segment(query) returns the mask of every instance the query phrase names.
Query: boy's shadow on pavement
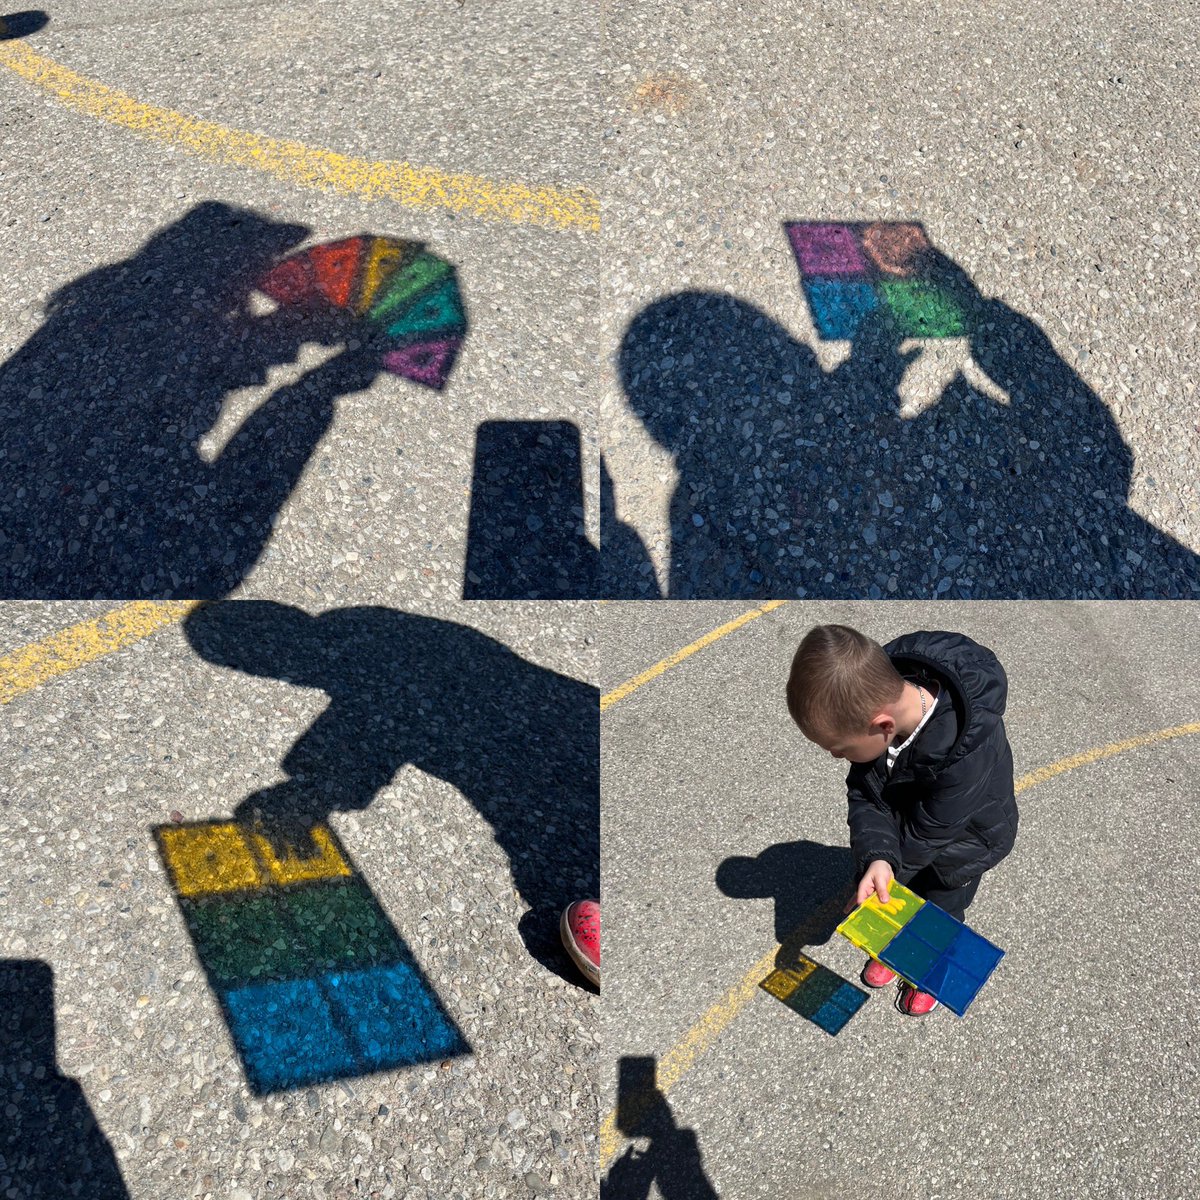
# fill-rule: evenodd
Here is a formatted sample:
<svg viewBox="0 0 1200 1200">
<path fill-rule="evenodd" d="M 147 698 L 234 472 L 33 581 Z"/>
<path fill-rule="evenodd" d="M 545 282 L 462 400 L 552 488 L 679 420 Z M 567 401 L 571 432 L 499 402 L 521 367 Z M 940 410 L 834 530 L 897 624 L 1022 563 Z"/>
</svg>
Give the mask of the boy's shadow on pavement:
<svg viewBox="0 0 1200 1200">
<path fill-rule="evenodd" d="M 844 916 L 843 908 L 853 886 L 853 857 L 849 849 L 802 840 L 770 846 L 755 857 L 731 856 L 720 863 L 714 880 L 722 894 L 736 899 L 773 899 L 775 903 L 774 931 L 781 948 L 776 957 L 776 966 L 789 966 L 806 947 L 827 943 Z"/>
<path fill-rule="evenodd" d="M 113 1148 L 97 1123 L 79 1082 L 60 1073 L 57 1066 L 53 969 L 40 960 L 0 959 L 0 1087 L 4 1091 L 0 1111 L 0 1195 L 15 1195 L 27 1200 L 57 1200 L 61 1197 L 78 1196 L 94 1200 L 130 1200 Z"/>
<path fill-rule="evenodd" d="M 217 597 L 237 586 L 259 559 L 284 504 L 331 424 L 336 398 L 368 388 L 382 368 L 377 351 L 356 339 L 347 313 L 283 306 L 268 315 L 251 315 L 249 300 L 263 274 L 308 236 L 308 229 L 208 201 L 153 235 L 134 256 L 76 279 L 52 296 L 43 325 L 0 369 L 0 594 L 13 598 Z M 278 388 L 246 418 L 211 463 L 201 457 L 198 444 L 217 422 L 229 392 L 265 383 L 270 368 L 294 361 L 306 341 L 342 349 L 292 384 Z"/>
<path fill-rule="evenodd" d="M 655 1183 L 663 1200 L 717 1200 L 719 1194 L 708 1179 L 703 1167 L 697 1136 L 693 1130 L 679 1128 L 665 1096 L 656 1085 L 656 1061 L 651 1057 L 634 1056 L 620 1058 L 618 1067 L 617 1127 L 626 1138 L 649 1138 L 649 1147 L 643 1152 L 631 1143 L 612 1165 L 601 1182 L 600 1193 L 602 1200 L 647 1200 Z"/>
<path fill-rule="evenodd" d="M 300 835 L 333 812 L 365 809 L 405 763 L 458 788 L 489 824 L 510 862 L 514 887 L 530 908 L 519 924 L 528 951 L 549 969 L 576 983 L 579 977 L 563 954 L 558 935 L 558 916 L 570 901 L 599 893 L 599 707 L 596 687 L 531 663 L 492 638 L 467 626 L 381 607 L 336 609 L 317 616 L 274 602 L 238 601 L 201 607 L 185 621 L 186 635 L 196 652 L 210 663 L 327 692 L 331 703 L 292 747 L 281 764 L 288 780 L 253 794 L 240 804 L 235 817 L 282 838 Z"/>
<path fill-rule="evenodd" d="M 905 369 L 917 354 L 884 319 L 864 320 L 847 360 L 827 374 L 812 349 L 756 307 L 728 295 L 687 291 L 656 301 L 633 319 L 620 348 L 619 371 L 628 402 L 654 440 L 673 455 L 680 479 L 670 504 L 670 597 L 1145 597 L 1182 598 L 1200 595 L 1200 558 L 1127 508 L 1134 459 L 1107 407 L 1068 366 L 1036 323 L 979 292 L 957 266 L 935 251 L 929 275 L 970 316 L 970 350 L 976 364 L 1011 400 L 1002 405 L 957 374 L 934 405 L 912 419 L 899 418 L 899 388 Z M 604 477 L 602 502 L 602 567 L 606 595 L 639 598 L 653 593 L 646 551 L 636 531 L 616 517 L 621 480 Z"/>
</svg>

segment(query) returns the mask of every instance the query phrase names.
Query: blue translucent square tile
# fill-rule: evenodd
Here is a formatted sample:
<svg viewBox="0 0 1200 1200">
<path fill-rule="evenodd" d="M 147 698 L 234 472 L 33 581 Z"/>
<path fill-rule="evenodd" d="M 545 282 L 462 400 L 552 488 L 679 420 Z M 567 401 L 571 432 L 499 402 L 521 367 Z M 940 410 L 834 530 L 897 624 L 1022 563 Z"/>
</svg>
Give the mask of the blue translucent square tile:
<svg viewBox="0 0 1200 1200">
<path fill-rule="evenodd" d="M 879 954 L 880 961 L 911 982 L 917 983 L 928 971 L 939 957 L 939 952 L 910 933 L 906 925 Z"/>
<path fill-rule="evenodd" d="M 916 913 L 906 927 L 909 932 L 939 952 L 947 949 L 955 940 L 964 925 L 935 905 L 926 902 Z"/>
<path fill-rule="evenodd" d="M 852 1017 L 853 1013 L 835 1004 L 830 1000 L 819 1007 L 812 1015 L 810 1019 L 821 1028 L 832 1035 L 836 1036 Z"/>
<path fill-rule="evenodd" d="M 228 1017 L 229 1028 L 250 1083 L 257 1093 L 263 1094 L 357 1073 L 354 1057 L 316 980 L 309 979 L 254 985 L 226 992 L 222 996 Z"/>
<path fill-rule="evenodd" d="M 1003 955 L 1003 951 L 969 928 L 964 926 L 947 953 L 952 961 L 982 981 L 986 979 Z"/>
<path fill-rule="evenodd" d="M 943 960 L 934 971 L 930 973 L 920 985 L 921 990 L 926 991 L 935 996 L 939 1001 L 960 1016 L 964 1015 L 966 1009 L 982 987 L 984 982 L 965 972 L 953 963 Z"/>
<path fill-rule="evenodd" d="M 402 962 L 391 966 L 325 976 L 325 991 L 366 1069 L 395 1068 L 466 1053 L 468 1047 L 418 969 Z"/>
<path fill-rule="evenodd" d="M 854 338 L 865 317 L 878 307 L 879 301 L 874 288 L 868 283 L 838 279 L 804 278 L 803 285 L 815 325 L 821 337 L 827 340 L 846 340 Z"/>
</svg>

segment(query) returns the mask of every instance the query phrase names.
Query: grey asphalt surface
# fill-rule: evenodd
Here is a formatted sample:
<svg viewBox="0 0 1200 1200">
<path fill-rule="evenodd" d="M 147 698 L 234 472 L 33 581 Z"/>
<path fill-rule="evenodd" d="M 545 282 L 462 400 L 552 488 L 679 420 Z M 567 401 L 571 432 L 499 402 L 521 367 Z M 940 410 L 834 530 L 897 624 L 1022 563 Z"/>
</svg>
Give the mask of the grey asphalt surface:
<svg viewBox="0 0 1200 1200">
<path fill-rule="evenodd" d="M 3 1129 L 28 1098 L 49 1095 L 54 1071 L 77 1083 L 121 1174 L 123 1191 L 101 1189 L 102 1152 L 79 1195 L 143 1198 L 476 1197 L 595 1194 L 599 999 L 557 947 L 558 904 L 598 888 L 593 605 L 587 604 L 424 604 L 406 609 L 296 610 L 274 603 L 221 604 L 17 697 L 4 708 L 0 756 L 0 959 L 48 964 L 53 973 L 56 1058 L 37 1074 L 6 1045 Z M 257 1097 L 252 1093 L 151 838 L 152 826 L 230 818 L 242 800 L 291 781 L 325 806 L 331 826 L 472 1049 L 464 1056 Z M 97 1139 L 60 1111 L 60 1123 L 25 1149 L 47 1173 L 32 1177 L 28 1158 L 0 1150 L 0 1196 L 68 1195 L 64 1165 Z M 10 603 L 0 606 L 0 657 L 110 605 Z M 367 775 L 374 790 L 351 800 Z"/>
<path fill-rule="evenodd" d="M 223 594 L 242 581 L 242 594 L 328 604 L 463 596 L 477 434 L 486 422 L 505 422 L 490 470 L 508 469 L 535 516 L 533 493 L 544 492 L 542 520 L 577 546 L 597 540 L 595 376 L 599 243 L 595 233 L 502 223 L 303 189 L 249 169 L 213 164 L 65 107 L 7 70 L 0 70 L 0 170 L 6 201 L 0 224 L 0 364 L 8 484 L 0 558 L 6 595 L 43 598 Z M 85 4 L 67 0 L 25 42 L 74 71 L 151 103 L 226 125 L 352 155 L 556 188 L 595 187 L 598 28 L 587 5 L 546 3 L 367 3 Z M 421 242 L 456 266 L 469 322 L 465 345 L 442 393 L 382 372 L 330 382 L 313 370 L 329 353 L 316 337 L 255 360 L 256 340 L 229 342 L 223 306 L 243 307 L 248 274 L 284 252 L 365 232 Z M 38 581 L 30 569 L 56 532 L 59 509 L 85 494 L 76 541 L 109 544 L 105 505 L 133 485 L 158 491 L 137 501 L 153 543 L 146 555 L 127 531 L 110 565 Z M 514 549 L 535 577 L 547 552 L 527 527 L 515 543 L 501 496 L 481 526 L 478 563 Z M 205 480 L 204 463 L 247 442 L 249 460 L 230 480 Z M 570 596 L 552 573 L 522 595 Z M 513 422 L 558 422 L 538 460 L 538 429 Z M 13 532 L 13 511 L 34 511 L 29 538 Z M 198 556 L 211 553 L 207 589 L 195 584 Z M 196 218 L 207 203 L 225 220 Z"/>
<path fill-rule="evenodd" d="M 890 993 L 875 994 L 836 1039 L 759 990 L 666 1097 L 675 1129 L 694 1131 L 702 1171 L 721 1197 L 867 1197 L 887 1194 L 1027 1200 L 1124 1194 L 1175 1200 L 1200 1183 L 1194 981 L 1199 966 L 1189 902 L 1200 844 L 1194 819 L 1198 736 L 1190 734 L 1075 768 L 1027 789 L 1019 799 L 1022 823 L 1014 854 L 986 877 L 967 919 L 1008 953 L 963 1020 L 942 1009 L 921 1021 L 897 1014 Z M 1200 645 L 1200 608 L 1173 604 L 811 603 L 789 604 L 726 636 L 619 702 L 601 717 L 605 939 L 605 1112 L 614 1105 L 618 1058 L 665 1055 L 782 936 L 781 924 L 805 922 L 848 871 L 843 765 L 806 743 L 789 721 L 782 693 L 794 647 L 812 624 L 841 620 L 882 640 L 914 628 L 959 629 L 994 649 L 1010 676 L 1007 724 L 1019 775 L 1087 750 L 1198 719 L 1200 694 L 1194 666 Z M 724 622 L 743 605 L 608 605 L 601 611 L 602 694 Z M 865 957 L 827 925 L 807 939 L 810 956 L 855 983 Z M 675 1160 L 676 1178 L 695 1177 L 695 1154 Z M 654 1142 L 624 1143 L 654 1161 Z"/>
<path fill-rule="evenodd" d="M 612 268 L 600 426 L 619 519 L 603 532 L 611 595 L 694 598 L 794 596 L 817 598 L 1195 597 L 1200 589 L 1200 500 L 1194 467 L 1198 444 L 1195 188 L 1200 165 L 1194 136 L 1198 30 L 1189 4 L 1158 5 L 1152 20 L 1114 0 L 1037 9 L 1005 1 L 982 12 L 960 4 L 815 5 L 803 2 L 672 9 L 614 0 L 606 5 L 605 233 Z M 960 268 L 980 321 L 975 337 L 914 343 L 820 341 L 808 309 L 783 221 L 920 221 L 933 244 Z"/>
</svg>

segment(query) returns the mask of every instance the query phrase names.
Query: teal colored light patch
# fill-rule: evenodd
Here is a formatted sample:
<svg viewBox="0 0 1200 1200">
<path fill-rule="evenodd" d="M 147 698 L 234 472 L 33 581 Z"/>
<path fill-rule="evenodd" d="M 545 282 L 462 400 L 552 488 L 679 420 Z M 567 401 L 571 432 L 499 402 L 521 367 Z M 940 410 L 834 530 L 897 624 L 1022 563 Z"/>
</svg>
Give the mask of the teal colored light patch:
<svg viewBox="0 0 1200 1200">
<path fill-rule="evenodd" d="M 966 336 L 969 330 L 965 314 L 952 297 L 942 289 L 934 285 L 918 281 L 890 281 L 877 284 L 900 336 L 915 338 L 938 338 Z"/>
<path fill-rule="evenodd" d="M 396 321 L 388 325 L 387 334 L 390 339 L 399 342 L 426 340 L 433 334 L 445 336 L 466 332 L 466 320 L 456 280 L 452 276 L 418 296 Z"/>
<path fill-rule="evenodd" d="M 284 914 L 277 894 L 239 895 L 218 895 L 197 900 L 179 899 L 200 961 L 215 987 L 236 987 L 253 982 L 296 975 L 306 970 L 306 956 Z"/>
<path fill-rule="evenodd" d="M 854 338 L 866 317 L 878 307 L 879 301 L 873 286 L 867 282 L 854 280 L 805 277 L 802 282 L 813 320 L 821 337 L 826 340 L 849 340 Z"/>
</svg>

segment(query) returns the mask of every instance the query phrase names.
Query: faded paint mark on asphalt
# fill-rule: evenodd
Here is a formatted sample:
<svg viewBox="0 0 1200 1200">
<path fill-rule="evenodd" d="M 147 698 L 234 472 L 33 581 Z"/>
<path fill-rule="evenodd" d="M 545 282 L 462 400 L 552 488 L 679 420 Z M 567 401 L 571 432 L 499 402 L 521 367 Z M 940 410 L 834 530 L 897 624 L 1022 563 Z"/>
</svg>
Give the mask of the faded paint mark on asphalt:
<svg viewBox="0 0 1200 1200">
<path fill-rule="evenodd" d="M 147 103 L 77 73 L 17 41 L 0 42 L 0 64 L 70 108 L 211 161 L 259 170 L 289 184 L 355 196 L 368 200 L 386 199 L 407 207 L 444 210 L 481 219 L 597 232 L 600 227 L 600 201 L 591 190 L 540 187 L 417 166 L 401 161 L 373 161 L 226 126 Z"/>
</svg>

